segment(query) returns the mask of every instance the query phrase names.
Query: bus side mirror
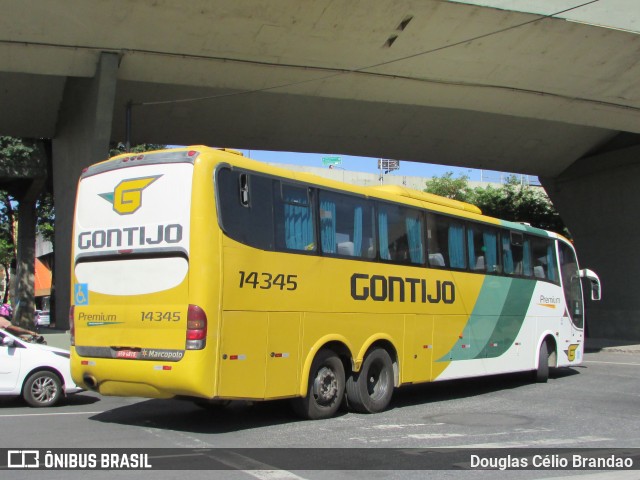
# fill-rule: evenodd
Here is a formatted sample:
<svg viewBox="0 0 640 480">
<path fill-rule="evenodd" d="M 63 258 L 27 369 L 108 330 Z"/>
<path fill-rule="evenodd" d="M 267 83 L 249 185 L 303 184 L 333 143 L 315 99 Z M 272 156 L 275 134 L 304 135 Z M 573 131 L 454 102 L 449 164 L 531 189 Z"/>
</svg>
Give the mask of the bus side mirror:
<svg viewBox="0 0 640 480">
<path fill-rule="evenodd" d="M 588 269 L 580 270 L 580 277 L 589 280 L 591 287 L 591 300 L 597 301 L 601 300 L 601 286 L 599 278 L 596 273 Z"/>
<path fill-rule="evenodd" d="M 15 344 L 14 340 L 11 338 L 7 336 L 2 339 L 2 345 L 10 348 L 14 346 Z"/>
</svg>

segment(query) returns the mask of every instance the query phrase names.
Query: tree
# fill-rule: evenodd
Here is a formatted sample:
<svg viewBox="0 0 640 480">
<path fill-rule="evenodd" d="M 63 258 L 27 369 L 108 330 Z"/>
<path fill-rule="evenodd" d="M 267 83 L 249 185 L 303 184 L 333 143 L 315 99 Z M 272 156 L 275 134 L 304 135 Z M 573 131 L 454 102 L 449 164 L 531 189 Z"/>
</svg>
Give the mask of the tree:
<svg viewBox="0 0 640 480">
<path fill-rule="evenodd" d="M 35 142 L 6 136 L 0 136 L 0 165 L 5 176 L 12 181 L 3 185 L 6 189 L 0 191 L 0 263 L 4 269 L 5 279 L 5 289 L 2 293 L 2 302 L 7 301 L 11 267 L 15 264 L 17 253 L 17 210 L 19 202 L 18 195 L 26 189 L 33 176 L 44 171 L 41 157 Z M 36 203 L 37 212 L 45 214 L 39 216 L 37 220 L 37 231 L 47 238 L 51 238 L 52 224 L 54 217 L 50 192 L 44 191 Z M 52 206 L 49 208 L 44 207 L 47 203 Z"/>
<path fill-rule="evenodd" d="M 557 232 L 569 237 L 569 233 L 561 218 L 543 189 L 521 184 L 515 176 L 509 177 L 505 183 L 498 188 L 490 186 L 471 189 L 468 184 L 468 177 L 462 176 L 457 179 L 453 179 L 453 172 L 447 172 L 446 174 L 426 182 L 426 192 L 433 193 L 476 205 L 486 215 L 510 221 L 528 223 L 535 227 Z"/>
<path fill-rule="evenodd" d="M 19 201 L 15 192 L 0 190 L 0 264 L 4 267 L 6 279 L 6 287 L 2 295 L 2 301 L 6 302 L 8 294 L 9 276 L 11 267 L 15 264 L 17 253 L 17 223 L 16 214 Z M 16 178 L 30 178 L 25 172 L 37 153 L 33 143 L 22 139 L 0 135 L 0 165 L 7 175 Z M 55 212 L 51 182 L 46 182 L 44 190 L 36 202 L 37 217 L 36 222 L 36 230 L 44 239 L 53 243 L 54 239 Z M 165 148 L 165 145 L 153 144 L 143 144 L 132 147 L 132 152 L 136 153 Z M 125 146 L 121 143 L 111 143 L 110 148 L 110 156 L 118 155 L 125 152 Z M 19 186 L 16 191 L 20 190 Z"/>
<path fill-rule="evenodd" d="M 131 153 L 140 153 L 154 150 L 158 150 L 166 148 L 166 145 L 156 144 L 139 144 L 131 147 Z M 127 153 L 125 144 L 121 142 L 115 142 L 110 145 L 109 157 L 111 157 L 125 153 Z"/>
<path fill-rule="evenodd" d="M 11 268 L 15 261 L 17 251 L 15 239 L 16 234 L 15 210 L 9 195 L 6 192 L 0 191 L 0 264 L 3 268 L 4 282 L 4 290 L 1 294 L 2 298 L 2 303 L 7 303 L 11 276 L 10 277 Z"/>
<path fill-rule="evenodd" d="M 472 203 L 480 208 L 483 214 L 511 221 L 528 223 L 536 227 L 557 232 L 569 237 L 569 232 L 549 198 L 542 188 L 535 188 L 521 183 L 515 176 L 511 176 L 500 188 L 487 187 L 487 188 L 475 188 Z"/>
<path fill-rule="evenodd" d="M 29 165 L 37 154 L 36 149 L 32 142 L 26 142 L 22 139 L 0 135 L 0 162 L 4 170 L 17 178 L 24 178 L 29 176 L 25 172 L 29 170 Z M 44 236 L 46 240 L 53 240 L 53 223 L 55 219 L 52 194 L 50 183 L 46 183 L 44 189 L 36 203 L 36 208 L 38 213 L 37 226 L 37 233 Z M 4 224 L 7 220 L 12 222 L 13 229 L 10 241 L 15 244 L 15 231 L 14 212 L 19 202 L 14 193 L 6 190 L 0 190 L 0 219 Z"/>
<path fill-rule="evenodd" d="M 40 197 L 36 205 L 37 214 L 38 214 L 36 226 L 37 232 L 39 234 L 47 241 L 54 243 L 54 233 L 55 215 L 54 202 L 52 193 L 45 191 Z"/>
<path fill-rule="evenodd" d="M 465 175 L 461 175 L 457 178 L 453 178 L 453 172 L 447 172 L 441 177 L 434 177 L 425 183 L 427 188 L 423 191 L 444 197 L 461 201 L 468 202 L 473 193 L 468 183 L 469 177 Z"/>
</svg>

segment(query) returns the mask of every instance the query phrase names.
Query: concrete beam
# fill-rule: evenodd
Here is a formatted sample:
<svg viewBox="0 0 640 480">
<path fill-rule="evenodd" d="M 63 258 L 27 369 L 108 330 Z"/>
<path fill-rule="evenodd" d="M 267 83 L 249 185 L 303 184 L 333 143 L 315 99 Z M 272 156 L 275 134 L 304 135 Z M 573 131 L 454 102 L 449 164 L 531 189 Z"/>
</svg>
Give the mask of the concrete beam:
<svg viewBox="0 0 640 480">
<path fill-rule="evenodd" d="M 55 296 L 52 308 L 53 319 L 58 327 L 68 327 L 68 313 L 70 304 L 71 284 L 70 270 L 71 260 L 72 223 L 78 178 L 83 168 L 101 159 L 107 158 L 112 124 L 112 116 L 116 87 L 119 57 L 111 53 L 101 53 L 94 78 L 67 78 L 56 134 L 53 141 L 54 187 L 54 201 L 56 208 L 55 251 L 54 278 L 55 284 Z"/>
<path fill-rule="evenodd" d="M 637 245 L 637 239 L 640 235 L 640 223 L 636 222 L 635 214 L 640 208 L 640 197 L 638 193 L 638 179 L 640 175 L 640 139 L 636 136 L 634 145 L 627 139 L 621 143 L 625 146 L 579 160 L 557 177 L 540 179 L 573 236 L 581 267 L 593 269 L 599 275 L 602 282 L 603 299 L 599 302 L 586 301 L 587 335 L 592 338 L 607 338 L 640 342 L 640 297 L 636 293 L 640 286 L 640 281 L 633 268 L 640 263 L 640 250 Z"/>
</svg>

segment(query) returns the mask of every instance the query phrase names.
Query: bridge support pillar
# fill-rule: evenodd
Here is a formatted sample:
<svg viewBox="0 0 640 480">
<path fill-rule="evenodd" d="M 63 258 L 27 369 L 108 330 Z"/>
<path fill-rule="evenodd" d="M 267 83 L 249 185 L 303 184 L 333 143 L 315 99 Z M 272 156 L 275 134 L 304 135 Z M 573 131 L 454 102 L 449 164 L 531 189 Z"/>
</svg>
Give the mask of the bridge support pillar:
<svg viewBox="0 0 640 480">
<path fill-rule="evenodd" d="M 108 157 L 119 58 L 117 54 L 101 53 L 95 75 L 91 78 L 68 78 L 65 87 L 57 129 L 53 144 L 53 160 L 55 167 L 53 171 L 55 214 L 56 212 L 54 278 L 55 278 L 55 294 L 52 314 L 58 328 L 68 328 L 68 314 L 70 305 L 71 283 L 71 250 L 74 206 L 78 179 L 82 168 Z"/>
<path fill-rule="evenodd" d="M 19 198 L 18 214 L 17 263 L 15 283 L 15 290 L 13 298 L 19 300 L 14 303 L 15 307 L 13 319 L 15 323 L 32 330 L 34 329 L 35 298 L 34 294 L 35 266 L 36 223 L 37 218 L 36 211 L 36 201 L 44 186 L 46 177 L 37 177 L 31 181 L 25 192 Z"/>
<path fill-rule="evenodd" d="M 556 178 L 540 178 L 543 185 L 573 236 L 581 267 L 593 269 L 601 278 L 603 299 L 599 302 L 586 301 L 587 337 L 612 339 L 636 342 L 640 341 L 640 277 L 637 268 L 640 263 L 640 223 L 637 218 L 640 207 L 640 145 L 634 145 L 580 159 Z M 585 287 L 585 297 L 590 297 Z"/>
</svg>

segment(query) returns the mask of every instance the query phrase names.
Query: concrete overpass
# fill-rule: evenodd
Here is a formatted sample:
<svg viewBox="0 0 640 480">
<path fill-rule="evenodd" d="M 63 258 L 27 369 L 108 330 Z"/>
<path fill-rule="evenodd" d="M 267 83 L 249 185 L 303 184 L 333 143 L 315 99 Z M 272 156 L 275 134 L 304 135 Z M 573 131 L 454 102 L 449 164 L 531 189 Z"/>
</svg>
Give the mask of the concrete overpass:
<svg viewBox="0 0 640 480">
<path fill-rule="evenodd" d="M 83 166 L 106 157 L 108 140 L 125 140 L 125 106 L 132 104 L 132 142 L 221 145 L 242 148 L 354 154 L 518 172 L 540 176 L 574 234 L 582 261 L 597 270 L 604 281 L 605 301 L 588 307 L 592 335 L 640 339 L 640 299 L 632 291 L 640 282 L 621 267 L 640 264 L 640 254 L 632 246 L 640 228 L 631 220 L 636 209 L 640 123 L 640 37 L 637 33 L 638 8 L 633 0 L 559 0 L 545 3 L 551 10 L 534 13 L 511 11 L 540 3 L 523 0 L 487 0 L 483 3 L 506 9 L 439 0 L 284 0 L 279 2 L 239 0 L 47 0 L 7 0 L 0 21 L 0 135 L 53 139 L 53 172 L 57 214 L 56 250 L 57 320 L 64 323 L 68 306 L 70 218 L 77 174 Z M 609 26 L 592 25 L 608 12 L 624 12 Z"/>
</svg>

